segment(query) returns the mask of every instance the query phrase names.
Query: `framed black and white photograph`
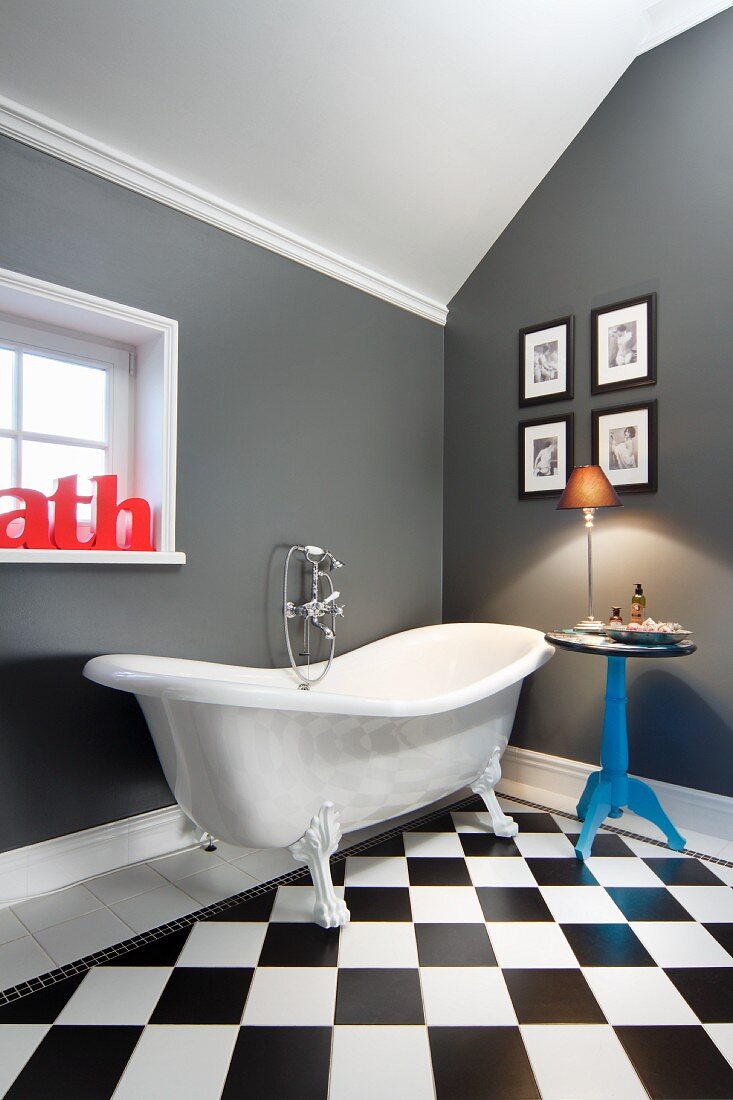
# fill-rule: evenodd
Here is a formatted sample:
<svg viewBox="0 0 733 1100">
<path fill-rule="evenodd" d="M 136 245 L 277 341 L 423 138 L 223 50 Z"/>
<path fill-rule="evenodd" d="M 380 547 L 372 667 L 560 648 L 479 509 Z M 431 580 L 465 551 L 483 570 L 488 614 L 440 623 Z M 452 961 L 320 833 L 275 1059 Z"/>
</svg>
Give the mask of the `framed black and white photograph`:
<svg viewBox="0 0 733 1100">
<path fill-rule="evenodd" d="M 657 490 L 657 401 L 606 409 L 592 411 L 592 439 L 593 463 L 601 466 L 617 492 L 653 492 Z"/>
<path fill-rule="evenodd" d="M 555 418 L 529 421 L 519 424 L 518 458 L 519 488 L 519 499 L 532 499 L 537 497 L 560 496 L 566 484 L 573 465 L 573 413 Z"/>
<path fill-rule="evenodd" d="M 656 293 L 594 309 L 591 314 L 591 358 L 592 366 L 591 391 L 595 394 L 656 383 Z"/>
<path fill-rule="evenodd" d="M 573 347 L 574 317 L 570 316 L 545 323 L 521 329 L 519 333 L 519 407 L 573 398 Z"/>
</svg>

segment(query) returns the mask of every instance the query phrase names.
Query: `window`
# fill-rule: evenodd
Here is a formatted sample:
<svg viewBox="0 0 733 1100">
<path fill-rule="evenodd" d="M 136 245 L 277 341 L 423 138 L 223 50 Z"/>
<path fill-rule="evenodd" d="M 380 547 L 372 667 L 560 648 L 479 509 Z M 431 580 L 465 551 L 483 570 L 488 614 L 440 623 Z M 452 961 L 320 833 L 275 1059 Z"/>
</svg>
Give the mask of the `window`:
<svg viewBox="0 0 733 1100">
<path fill-rule="evenodd" d="M 122 565 L 184 565 L 187 556 L 175 548 L 177 383 L 178 327 L 176 320 L 0 267 L 0 489 L 17 485 L 51 495 L 57 478 L 77 474 L 79 491 L 91 490 L 88 477 L 106 473 L 118 476 L 118 501 L 130 496 L 144 497 L 151 505 L 153 550 L 136 550 L 0 548 L 0 562 L 53 562 Z M 79 506 L 79 538 L 85 539 L 84 524 L 91 519 L 91 508 Z M 0 499 L 0 509 L 13 511 L 16 503 L 8 497 Z"/>
<path fill-rule="evenodd" d="M 92 495 L 91 476 L 117 473 L 120 492 L 125 493 L 132 482 L 130 439 L 130 351 L 126 348 L 96 344 L 71 334 L 20 325 L 0 318 L 0 488 L 20 486 L 52 495 L 56 479 L 76 473 L 80 495 Z M 91 504 L 78 507 L 78 520 L 83 526 L 91 523 Z M 12 510 L 16 505 L 12 497 L 0 498 L 0 511 Z"/>
</svg>

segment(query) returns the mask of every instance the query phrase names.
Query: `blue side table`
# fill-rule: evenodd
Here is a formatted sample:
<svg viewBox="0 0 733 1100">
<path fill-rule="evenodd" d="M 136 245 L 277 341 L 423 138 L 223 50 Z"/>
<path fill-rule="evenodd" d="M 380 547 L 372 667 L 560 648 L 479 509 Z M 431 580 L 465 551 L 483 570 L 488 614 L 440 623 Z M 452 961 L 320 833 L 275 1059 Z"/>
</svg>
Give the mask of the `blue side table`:
<svg viewBox="0 0 733 1100">
<path fill-rule="evenodd" d="M 556 647 L 607 657 L 607 675 L 604 718 L 601 751 L 601 770 L 590 774 L 577 806 L 578 817 L 584 822 L 575 850 L 578 859 L 585 860 L 590 854 L 594 836 L 606 817 L 619 818 L 626 807 L 658 826 L 664 834 L 671 849 L 678 851 L 683 849 L 686 842 L 665 813 L 654 791 L 644 781 L 628 776 L 628 743 L 626 713 L 626 662 L 629 657 L 650 659 L 691 655 L 697 648 L 694 643 L 686 642 L 664 646 L 626 645 L 601 636 L 597 638 L 577 633 L 551 632 L 545 635 L 547 641 Z"/>
</svg>

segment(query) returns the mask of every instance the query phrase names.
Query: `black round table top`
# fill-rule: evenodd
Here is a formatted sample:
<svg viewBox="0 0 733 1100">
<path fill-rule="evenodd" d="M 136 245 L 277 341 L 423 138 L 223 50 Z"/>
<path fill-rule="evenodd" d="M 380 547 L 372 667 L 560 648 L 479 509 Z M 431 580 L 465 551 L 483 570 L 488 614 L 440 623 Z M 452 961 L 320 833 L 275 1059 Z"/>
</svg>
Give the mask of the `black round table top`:
<svg viewBox="0 0 733 1100">
<path fill-rule="evenodd" d="M 690 655 L 697 650 L 696 644 L 688 641 L 659 646 L 634 645 L 617 642 L 605 635 L 590 635 L 572 631 L 553 631 L 546 634 L 545 639 L 554 646 L 584 653 L 606 656 L 634 657 L 645 658 L 676 657 Z"/>
</svg>

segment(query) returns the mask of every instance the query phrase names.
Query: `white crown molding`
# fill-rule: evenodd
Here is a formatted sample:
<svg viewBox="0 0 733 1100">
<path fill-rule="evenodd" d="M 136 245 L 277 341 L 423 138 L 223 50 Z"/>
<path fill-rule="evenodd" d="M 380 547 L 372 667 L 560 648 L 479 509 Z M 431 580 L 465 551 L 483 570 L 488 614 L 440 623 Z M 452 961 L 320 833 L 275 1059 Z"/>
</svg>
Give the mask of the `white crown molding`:
<svg viewBox="0 0 733 1100">
<path fill-rule="evenodd" d="M 650 23 L 650 32 L 639 48 L 638 55 L 643 54 L 729 8 L 732 0 L 686 0 L 682 3 L 678 0 L 657 0 L 647 4 L 647 12 Z"/>
<path fill-rule="evenodd" d="M 581 762 L 508 745 L 501 762 L 504 780 L 500 786 L 505 792 L 533 800 L 542 801 L 538 794 L 551 797 L 551 805 L 574 813 L 576 804 L 587 778 L 597 767 Z M 720 849 L 733 839 L 733 798 L 645 778 L 645 782 L 654 790 L 672 820 L 683 832 L 687 829 L 721 839 Z M 626 812 L 623 818 L 616 823 L 619 828 L 635 831 L 634 825 L 641 820 Z M 704 853 L 714 856 L 720 853 L 711 851 Z"/>
<path fill-rule="evenodd" d="M 198 835 L 193 825 L 180 808 L 174 805 L 0 854 L 0 907 L 63 888 L 96 876 L 147 860 L 189 848 L 196 844 Z"/>
<path fill-rule="evenodd" d="M 311 242 L 216 196 L 79 132 L 5 97 L 0 96 L 0 132 L 19 141 L 207 223 L 438 324 L 445 325 L 448 311 L 446 306 Z"/>
</svg>

